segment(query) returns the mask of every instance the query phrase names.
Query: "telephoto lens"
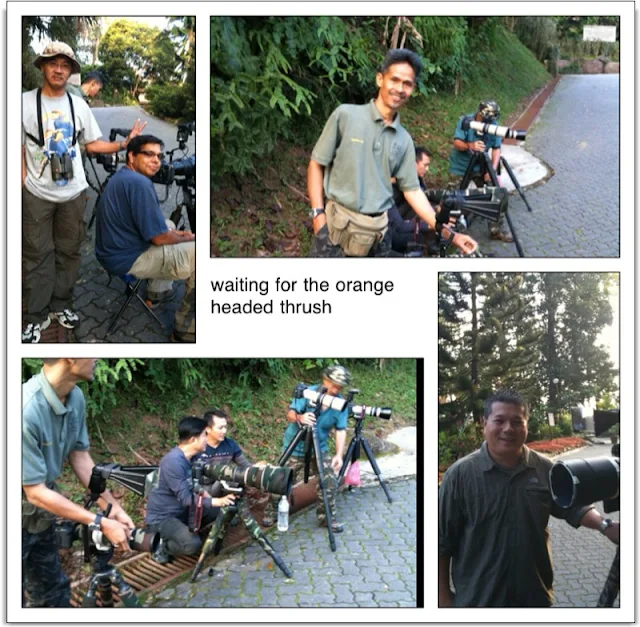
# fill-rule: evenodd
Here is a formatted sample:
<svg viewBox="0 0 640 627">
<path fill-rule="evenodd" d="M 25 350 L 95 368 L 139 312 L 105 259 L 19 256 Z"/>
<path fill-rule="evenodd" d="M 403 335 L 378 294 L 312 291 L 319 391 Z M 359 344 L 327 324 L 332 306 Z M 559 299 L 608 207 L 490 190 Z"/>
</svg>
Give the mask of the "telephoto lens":
<svg viewBox="0 0 640 627">
<path fill-rule="evenodd" d="M 584 459 L 575 459 L 558 462 L 552 466 L 549 476 L 553 499 L 560 507 L 567 508 L 577 505 L 588 505 L 600 501 L 609 501 L 619 496 L 619 458 L 599 457 Z"/>
<path fill-rule="evenodd" d="M 374 406 L 370 407 L 362 405 L 355 405 L 351 407 L 351 414 L 357 418 L 363 418 L 366 416 L 370 416 L 386 420 L 392 419 L 392 408 L 376 407 Z"/>
<path fill-rule="evenodd" d="M 130 532 L 129 541 L 129 545 L 132 550 L 140 552 L 154 552 L 157 550 L 161 537 L 159 533 L 155 532 L 148 532 L 140 528 L 135 528 Z"/>
</svg>

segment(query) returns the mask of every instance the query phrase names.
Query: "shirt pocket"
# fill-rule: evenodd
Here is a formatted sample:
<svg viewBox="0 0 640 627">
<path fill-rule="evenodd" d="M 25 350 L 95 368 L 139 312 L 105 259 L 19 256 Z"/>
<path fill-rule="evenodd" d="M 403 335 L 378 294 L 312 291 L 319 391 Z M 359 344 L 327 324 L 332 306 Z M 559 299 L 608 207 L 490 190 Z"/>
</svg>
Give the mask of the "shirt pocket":
<svg viewBox="0 0 640 627">
<path fill-rule="evenodd" d="M 549 517 L 550 516 L 553 502 L 551 492 L 548 487 L 540 486 L 526 486 L 524 493 L 525 493 L 526 505 L 531 516 L 544 530 L 547 526 Z"/>
</svg>

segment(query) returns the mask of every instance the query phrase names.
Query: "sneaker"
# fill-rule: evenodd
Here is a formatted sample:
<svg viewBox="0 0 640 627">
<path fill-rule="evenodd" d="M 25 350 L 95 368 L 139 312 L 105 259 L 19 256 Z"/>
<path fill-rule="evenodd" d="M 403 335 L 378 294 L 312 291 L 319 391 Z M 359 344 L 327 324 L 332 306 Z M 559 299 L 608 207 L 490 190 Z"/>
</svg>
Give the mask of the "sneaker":
<svg viewBox="0 0 640 627">
<path fill-rule="evenodd" d="M 41 323 L 29 323 L 25 329 L 22 334 L 22 343 L 39 343 L 41 338 L 41 332 L 45 330 L 49 327 L 51 321 L 49 317 Z"/>
<path fill-rule="evenodd" d="M 69 309 L 65 309 L 60 312 L 53 312 L 49 314 L 50 319 L 56 319 L 60 325 L 68 329 L 73 329 L 78 326 L 79 320 L 79 316 L 73 311 Z"/>
<path fill-rule="evenodd" d="M 332 531 L 335 533 L 340 533 L 344 531 L 344 525 L 334 520 L 332 523 Z M 318 521 L 319 526 L 325 528 L 328 526 L 326 520 L 321 520 L 323 521 Z"/>
<path fill-rule="evenodd" d="M 152 559 L 156 562 L 162 565 L 168 564 L 172 560 L 172 556 L 167 552 L 163 539 L 161 539 L 156 550 L 150 554 Z"/>
</svg>

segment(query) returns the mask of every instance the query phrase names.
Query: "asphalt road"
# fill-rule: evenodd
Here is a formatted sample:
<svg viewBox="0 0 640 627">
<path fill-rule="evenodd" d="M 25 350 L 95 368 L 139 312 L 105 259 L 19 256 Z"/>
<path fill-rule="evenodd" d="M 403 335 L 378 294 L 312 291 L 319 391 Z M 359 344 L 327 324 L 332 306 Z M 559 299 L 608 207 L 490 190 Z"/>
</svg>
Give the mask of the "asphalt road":
<svg viewBox="0 0 640 627">
<path fill-rule="evenodd" d="M 524 191 L 533 211 L 529 213 L 517 193 L 511 196 L 508 210 L 525 255 L 529 257 L 618 257 L 620 249 L 620 235 L 619 74 L 598 75 L 567 75 L 562 78 L 528 135 L 525 148 L 552 168 L 554 174 L 544 183 Z M 500 257 L 518 255 L 515 245 L 489 239 L 487 221 L 477 220 L 471 225 L 470 234 L 478 240 L 482 253 Z"/>
<path fill-rule="evenodd" d="M 74 289 L 74 307 L 81 317 L 80 325 L 73 331 L 78 342 L 105 342 L 105 332 L 123 301 L 124 284 L 116 278 L 108 286 L 109 276 L 96 260 L 94 251 L 95 227 L 92 227 L 82 248 L 82 259 L 78 280 Z M 176 294 L 172 300 L 157 307 L 155 311 L 164 325 L 164 329 L 146 312 L 140 303 L 133 301 L 125 311 L 115 330 L 107 340 L 111 342 L 167 342 L 173 327 L 175 314 L 180 305 L 184 291 L 184 282 L 178 280 Z M 165 152 L 177 147 L 177 126 L 151 117 L 138 107 L 107 107 L 91 109 L 103 133 L 103 139 L 108 140 L 110 128 L 131 128 L 138 118 L 148 122 L 143 133 L 155 135 L 165 143 Z M 168 187 L 155 185 L 164 215 L 168 218 L 176 206 L 176 199 L 180 199 L 182 192 L 175 184 Z M 97 195 L 90 187 L 85 220 L 89 224 Z M 93 160 L 99 180 L 104 181 L 107 177 L 107 172 Z M 195 133 L 188 140 L 189 155 L 195 153 Z M 92 167 L 87 164 L 91 182 L 96 183 Z M 177 151 L 174 158 L 180 158 L 181 152 Z M 126 153 L 120 153 L 123 161 Z"/>
</svg>

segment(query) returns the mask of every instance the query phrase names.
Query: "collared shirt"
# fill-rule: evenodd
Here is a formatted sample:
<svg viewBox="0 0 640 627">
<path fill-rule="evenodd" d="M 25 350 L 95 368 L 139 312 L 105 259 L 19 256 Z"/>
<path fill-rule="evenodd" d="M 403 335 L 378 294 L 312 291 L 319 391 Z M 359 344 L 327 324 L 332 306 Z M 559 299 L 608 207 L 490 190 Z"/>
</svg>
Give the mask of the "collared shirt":
<svg viewBox="0 0 640 627">
<path fill-rule="evenodd" d="M 576 528 L 584 514 L 594 506 L 561 509 L 552 499 L 549 482 L 549 472 L 554 462 L 524 446 L 523 458 L 515 469 L 506 471 L 490 458 L 486 441 L 479 450 L 459 460 L 445 473 L 439 492 L 439 555 L 452 557 L 452 578 L 456 594 L 455 605 L 459 607 L 547 607 L 553 603 L 553 576 L 548 526 L 549 515 L 563 519 Z"/>
<path fill-rule="evenodd" d="M 64 462 L 71 452 L 89 450 L 89 443 L 85 419 L 85 401 L 82 391 L 76 386 L 68 393 L 65 405 L 60 400 L 42 371 L 23 384 L 22 449 L 22 485 L 36 485 L 42 483 L 49 485 L 61 475 Z"/>
<path fill-rule="evenodd" d="M 490 149 L 500 149 L 502 141 L 501 137 L 495 135 L 485 134 L 478 134 L 475 130 L 470 128 L 465 131 L 462 127 L 462 122 L 467 117 L 475 118 L 473 113 L 468 116 L 463 116 L 459 119 L 454 133 L 454 140 L 458 139 L 465 142 L 472 143 L 476 141 L 480 141 L 484 142 L 487 152 Z M 463 151 L 458 150 L 454 147 L 452 147 L 449 160 L 450 164 L 449 173 L 456 175 L 464 175 L 471 160 L 471 154 L 469 150 Z M 477 164 L 474 168 L 474 172 L 479 173 L 480 169 Z"/>
<path fill-rule="evenodd" d="M 419 186 L 415 163 L 415 149 L 409 133 L 401 126 L 399 113 L 389 125 L 385 123 L 373 100 L 365 105 L 341 104 L 330 116 L 310 158 L 325 167 L 324 182 L 325 196 L 350 210 L 366 214 L 378 214 L 388 211 L 393 205 L 392 177 L 396 178 L 398 187 L 403 191 L 418 190 Z"/>
</svg>

